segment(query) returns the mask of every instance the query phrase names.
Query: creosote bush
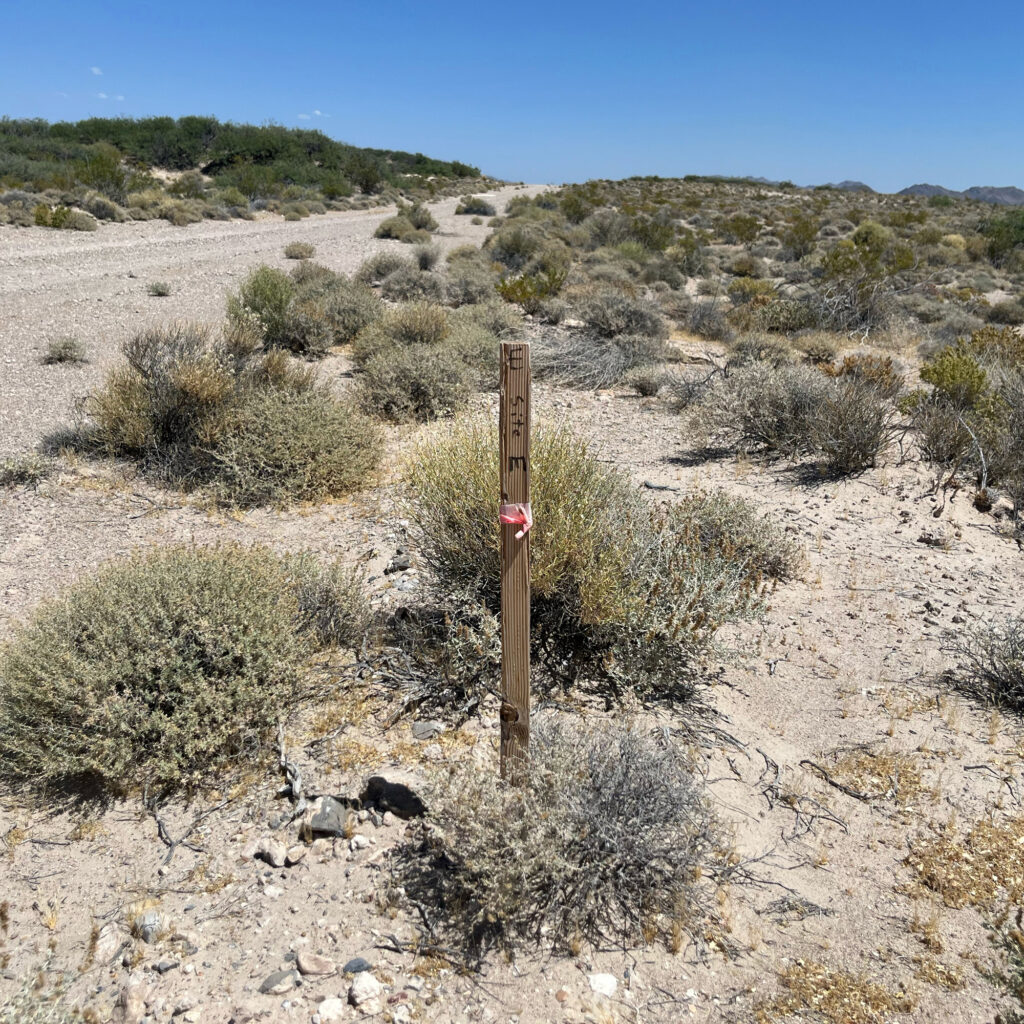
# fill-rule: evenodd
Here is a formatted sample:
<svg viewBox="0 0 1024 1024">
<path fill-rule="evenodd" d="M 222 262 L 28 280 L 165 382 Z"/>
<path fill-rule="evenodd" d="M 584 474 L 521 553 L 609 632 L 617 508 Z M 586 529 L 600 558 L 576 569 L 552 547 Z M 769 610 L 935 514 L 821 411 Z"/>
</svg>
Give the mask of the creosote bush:
<svg viewBox="0 0 1024 1024">
<path fill-rule="evenodd" d="M 602 291 L 588 298 L 580 305 L 579 314 L 588 327 L 604 338 L 619 335 L 640 335 L 663 341 L 669 337 L 669 328 L 656 303 L 642 299 L 635 299 L 616 291 Z"/>
<path fill-rule="evenodd" d="M 123 346 L 127 364 L 110 372 L 104 386 L 90 397 L 87 408 L 92 420 L 91 441 L 105 453 L 132 457 L 172 483 L 186 488 L 203 487 L 225 503 L 245 506 L 321 500 L 349 492 L 363 485 L 380 461 L 383 442 L 378 427 L 350 405 L 336 400 L 308 369 L 296 367 L 282 351 L 261 352 L 258 334 L 235 325 L 217 339 L 201 325 L 179 324 L 141 332 Z"/>
<path fill-rule="evenodd" d="M 985 704 L 1006 709 L 1018 715 L 1024 715 L 1024 616 L 1009 617 L 1001 622 L 980 623 L 969 629 L 950 634 L 943 649 L 956 660 L 957 664 L 946 676 L 953 686 Z"/>
<path fill-rule="evenodd" d="M 701 881 L 719 843 L 698 772 L 680 749 L 657 743 L 635 726 L 607 722 L 588 727 L 539 715 L 532 724 L 529 782 L 521 787 L 509 786 L 492 773 L 469 768 L 453 769 L 430 799 L 431 811 L 418 839 L 399 847 L 392 861 L 392 880 L 417 905 L 430 907 L 447 936 L 473 960 L 495 947 L 511 952 L 523 945 L 578 953 L 581 944 L 641 946 L 659 937 L 676 950 L 688 939 L 700 944 L 709 914 L 709 886 Z"/>
<path fill-rule="evenodd" d="M 308 654 L 337 640 L 355 643 L 364 621 L 361 601 L 353 600 L 351 579 L 340 570 L 321 570 L 310 556 L 282 557 L 263 547 L 222 546 L 211 548 L 185 547 L 146 551 L 107 565 L 39 608 L 0 652 L 0 774 L 11 783 L 35 787 L 83 786 L 119 795 L 142 786 L 152 794 L 200 784 L 228 766 L 257 757 L 274 728 L 302 693 L 302 665 Z"/>
<path fill-rule="evenodd" d="M 383 313 L 382 303 L 367 286 L 303 259 L 294 269 L 291 275 L 264 265 L 257 268 L 244 280 L 237 294 L 230 296 L 228 302 L 228 318 L 237 325 L 257 328 L 267 346 L 285 348 L 308 357 L 323 357 L 332 346 L 348 343 L 366 326 Z"/>
<path fill-rule="evenodd" d="M 769 580 L 792 571 L 796 550 L 775 525 L 750 510 L 746 521 L 719 494 L 696 495 L 676 505 L 658 509 L 643 501 L 624 475 L 600 465 L 582 441 L 564 429 L 541 428 L 535 432 L 532 448 L 534 530 L 531 534 L 532 638 L 537 692 L 576 685 L 597 690 L 609 700 L 628 689 L 650 696 L 686 696 L 692 692 L 692 665 L 711 645 L 718 627 L 727 621 L 759 613 Z M 421 643 L 413 654 L 424 659 L 437 655 L 437 687 L 471 690 L 492 672 L 492 632 L 487 620 L 499 610 L 499 529 L 490 511 L 497 504 L 497 454 L 489 426 L 468 420 L 425 443 L 413 455 L 408 473 L 417 499 L 415 515 L 421 552 L 435 593 L 446 608 L 455 647 L 431 649 Z M 453 665 L 459 644 L 476 652 L 462 665 Z M 767 556 L 773 550 L 783 553 L 788 569 Z"/>
</svg>

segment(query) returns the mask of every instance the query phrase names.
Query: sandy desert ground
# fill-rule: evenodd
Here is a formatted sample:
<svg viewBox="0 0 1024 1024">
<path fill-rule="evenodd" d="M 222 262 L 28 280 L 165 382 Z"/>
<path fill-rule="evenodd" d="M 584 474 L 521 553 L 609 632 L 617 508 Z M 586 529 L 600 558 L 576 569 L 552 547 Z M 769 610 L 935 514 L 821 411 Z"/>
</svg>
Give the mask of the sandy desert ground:
<svg viewBox="0 0 1024 1024">
<path fill-rule="evenodd" d="M 701 750 L 715 806 L 748 870 L 719 897 L 734 949 L 698 957 L 692 948 L 586 951 L 576 958 L 495 959 L 477 976 L 405 951 L 418 922 L 377 912 L 374 901 L 387 850 L 402 837 L 402 821 L 363 821 L 358 842 L 319 840 L 276 869 L 253 856 L 262 838 L 297 844 L 296 824 L 276 831 L 278 775 L 161 812 L 166 833 L 189 842 L 168 850 L 154 818 L 136 801 L 84 813 L 30 807 L 0 794 L 0 900 L 7 908 L 0 936 L 0 997 L 45 963 L 73 974 L 71 997 L 102 1020 L 225 1022 L 359 1020 L 366 1015 L 345 1004 L 352 978 L 340 973 L 346 963 L 363 956 L 382 987 L 374 1020 L 543 1022 L 824 1020 L 989 1023 L 1006 1004 L 1006 993 L 985 976 L 994 960 L 983 908 L 949 906 L 919 884 L 914 850 L 989 817 L 1005 829 L 1021 821 L 1019 777 L 1024 735 L 1020 723 L 969 705 L 941 687 L 943 633 L 1024 608 L 1022 548 L 1000 522 L 974 508 L 966 494 L 936 496 L 927 470 L 895 459 L 853 480 L 809 483 L 791 467 L 735 459 L 698 461 L 677 417 L 659 402 L 624 391 L 587 393 L 537 386 L 535 417 L 569 422 L 656 501 L 671 501 L 693 487 L 723 487 L 778 517 L 807 550 L 802 579 L 779 587 L 765 622 L 731 628 L 724 638 L 746 653 L 726 662 L 710 693 L 723 734 Z M 143 325 L 180 317 L 219 321 L 227 292 L 259 261 L 284 266 L 283 245 L 298 240 L 315 243 L 318 261 L 348 273 L 375 249 L 400 245 L 371 238 L 383 210 L 283 221 L 207 223 L 180 230 L 160 223 L 105 225 L 94 235 L 0 228 L 0 454 L 26 451 L 70 419 L 73 404 L 115 363 L 119 342 Z M 380 571 L 406 538 L 396 479 L 342 504 L 224 516 L 136 477 L 130 467 L 76 460 L 35 488 L 0 491 L 0 638 L 40 600 L 100 563 L 143 545 L 235 539 L 317 551 L 366 563 L 380 602 L 415 599 L 417 567 L 383 578 Z M 416 785 L 456 750 L 494 762 L 497 724 L 491 714 L 452 733 L 417 740 L 407 720 L 387 730 L 376 718 L 354 719 L 343 738 L 292 748 L 311 792 L 353 794 L 375 772 Z M 455 199 L 434 205 L 442 246 L 482 242 L 489 229 L 453 216 Z M 46 342 L 70 334 L 87 345 L 91 362 L 81 367 L 39 365 Z M 158 915 L 161 938 L 148 944 L 128 927 L 148 909 Z M 406 428 L 389 430 L 390 466 L 421 432 Z M 685 716 L 649 712 L 652 726 L 685 731 Z M 345 356 L 335 354 L 319 367 L 345 387 Z M 802 977 L 813 996 L 800 1003 L 781 979 Z M 155 279 L 171 283 L 172 295 L 153 299 L 145 289 Z M 615 977 L 614 994 L 595 993 L 600 973 Z M 268 978 L 281 971 L 279 991 L 260 993 Z"/>
</svg>

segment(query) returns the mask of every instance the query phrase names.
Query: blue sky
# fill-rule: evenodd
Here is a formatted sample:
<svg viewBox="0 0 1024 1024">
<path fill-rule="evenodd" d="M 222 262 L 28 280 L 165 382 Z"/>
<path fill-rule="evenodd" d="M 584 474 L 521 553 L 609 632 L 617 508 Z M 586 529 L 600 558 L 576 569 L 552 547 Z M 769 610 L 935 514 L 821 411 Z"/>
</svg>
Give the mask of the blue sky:
<svg viewBox="0 0 1024 1024">
<path fill-rule="evenodd" d="M 348 142 L 468 161 L 499 177 L 538 183 L 640 174 L 745 173 L 812 184 L 855 177 L 885 191 L 926 180 L 959 189 L 975 184 L 1024 185 L 1024 2 L 970 5 L 941 2 L 716 2 L 466 3 L 233 2 L 48 0 L 40 4 L 5 4 L 0 52 L 0 114 L 70 120 L 92 115 L 211 114 L 229 120 L 313 126 Z"/>
</svg>

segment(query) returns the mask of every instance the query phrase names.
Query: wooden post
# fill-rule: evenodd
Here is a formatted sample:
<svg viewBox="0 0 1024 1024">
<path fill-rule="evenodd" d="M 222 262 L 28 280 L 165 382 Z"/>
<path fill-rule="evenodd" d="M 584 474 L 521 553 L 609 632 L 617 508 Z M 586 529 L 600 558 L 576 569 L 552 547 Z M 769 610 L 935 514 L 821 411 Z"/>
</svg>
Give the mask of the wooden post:
<svg viewBox="0 0 1024 1024">
<path fill-rule="evenodd" d="M 501 342 L 499 427 L 500 433 L 501 551 L 501 609 L 502 687 L 500 754 L 500 776 L 518 784 L 524 783 L 528 766 L 530 683 L 530 549 L 529 526 L 533 524 L 530 509 L 530 419 L 531 409 L 530 347 L 528 343 Z"/>
</svg>

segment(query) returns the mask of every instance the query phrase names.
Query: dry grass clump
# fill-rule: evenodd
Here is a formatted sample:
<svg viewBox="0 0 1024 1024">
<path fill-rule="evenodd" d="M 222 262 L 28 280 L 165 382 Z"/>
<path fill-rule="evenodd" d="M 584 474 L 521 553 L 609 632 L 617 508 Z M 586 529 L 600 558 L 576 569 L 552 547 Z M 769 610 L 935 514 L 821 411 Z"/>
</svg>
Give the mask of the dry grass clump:
<svg viewBox="0 0 1024 1024">
<path fill-rule="evenodd" d="M 537 380 L 547 380 L 566 386 L 588 389 L 609 388 L 621 382 L 630 371 L 662 362 L 665 355 L 664 341 L 640 335 L 620 335 L 612 338 L 590 337 L 575 333 L 544 332 L 531 343 L 531 367 Z"/>
<path fill-rule="evenodd" d="M 633 726 L 608 723 L 589 727 L 542 717 L 532 723 L 529 782 L 519 789 L 474 768 L 453 769 L 431 797 L 431 811 L 418 843 L 402 846 L 393 859 L 394 880 L 416 904 L 429 906 L 444 931 L 472 957 L 481 957 L 493 946 L 511 951 L 524 943 L 578 953 L 582 943 L 643 945 L 659 937 L 678 946 L 681 933 L 696 941 L 708 914 L 708 898 L 700 876 L 716 845 L 711 815 L 697 771 L 680 749 L 660 745 Z"/>
<path fill-rule="evenodd" d="M 310 652 L 339 637 L 354 638 L 363 613 L 348 578 L 332 570 L 323 574 L 308 557 L 298 562 L 261 547 L 226 547 L 153 549 L 107 565 L 40 607 L 0 653 L 0 773 L 12 783 L 41 787 L 64 785 L 95 787 L 116 794 L 144 784 L 151 792 L 197 785 L 207 773 L 257 753 L 272 727 L 301 693 L 301 665 Z"/>
<path fill-rule="evenodd" d="M 1024 817 L 999 821 L 983 820 L 976 822 L 966 834 L 953 826 L 944 829 L 940 835 L 913 845 L 906 862 L 916 873 L 918 882 L 926 888 L 938 894 L 947 907 L 956 908 L 971 906 L 989 908 L 1001 898 L 1017 905 L 1024 899 Z"/>
<path fill-rule="evenodd" d="M 206 487 L 223 501 L 243 506 L 322 499 L 347 493 L 362 485 L 379 463 L 383 444 L 378 428 L 350 405 L 337 401 L 310 371 L 293 367 L 283 352 L 260 353 L 255 336 L 235 328 L 216 340 L 204 326 L 179 324 L 143 331 L 124 345 L 126 364 L 110 373 L 103 387 L 89 398 L 88 410 L 92 418 L 90 440 L 104 452 L 132 457 L 181 487 Z"/>
<path fill-rule="evenodd" d="M 832 1024 L 886 1024 L 892 1014 L 913 1012 L 915 1000 L 905 992 L 893 992 L 862 974 L 854 974 L 816 962 L 799 961 L 781 970 L 778 978 L 786 991 L 769 1002 L 758 1005 L 755 1011 L 758 1024 L 772 1024 L 795 1015 L 813 1015 L 813 1019 Z"/>
<path fill-rule="evenodd" d="M 252 271 L 228 302 L 228 317 L 234 324 L 254 327 L 261 333 L 265 346 L 283 348 L 311 357 L 322 357 L 332 346 L 348 343 L 364 328 L 382 315 L 383 307 L 376 295 L 367 287 L 303 259 L 290 276 L 271 267 L 261 266 Z"/>
<path fill-rule="evenodd" d="M 792 573 L 799 556 L 778 528 L 739 500 L 712 493 L 692 496 L 675 507 L 655 508 L 643 501 L 626 477 L 599 464 L 582 440 L 562 428 L 537 430 L 532 445 L 534 530 L 531 534 L 532 592 L 532 643 L 539 691 L 578 685 L 598 689 L 608 700 L 628 689 L 651 695 L 686 695 L 692 691 L 692 667 L 725 621 L 756 615 L 763 606 L 768 580 Z M 499 604 L 499 528 L 493 513 L 499 502 L 497 456 L 491 429 L 478 421 L 463 422 L 420 447 L 411 459 L 409 474 L 417 499 L 418 542 L 435 594 L 452 612 L 454 634 L 465 624 L 468 632 L 462 639 L 489 665 L 492 632 L 489 621 Z"/>
<path fill-rule="evenodd" d="M 53 466 L 50 461 L 35 453 L 11 457 L 0 460 L 0 487 L 9 487 L 26 486 L 35 487 L 52 472 Z"/>
<path fill-rule="evenodd" d="M 23 980 L 16 991 L 10 992 L 0 1003 L 0 1024 L 77 1024 L 84 1019 L 77 1010 L 69 1005 L 65 997 L 65 989 L 60 982 L 55 988 L 47 985 L 46 972 L 50 967 L 46 965 Z"/>
<path fill-rule="evenodd" d="M 149 284 L 147 288 L 148 294 L 153 297 L 168 297 L 171 293 L 171 287 L 167 282 L 157 281 Z"/>
<path fill-rule="evenodd" d="M 315 254 L 315 246 L 310 243 L 302 242 L 293 242 L 288 244 L 284 248 L 284 256 L 289 259 L 300 260 L 307 260 L 312 258 Z"/>
<path fill-rule="evenodd" d="M 68 364 L 81 364 L 88 361 L 85 346 L 79 341 L 72 337 L 63 337 L 50 341 L 40 361 L 45 365 Z"/>
<path fill-rule="evenodd" d="M 970 628 L 952 633 L 945 640 L 944 651 L 958 661 L 956 667 L 947 673 L 947 679 L 958 689 L 983 703 L 1010 710 L 1024 716 L 1024 617 L 1018 615 L 999 622 L 980 623 Z"/>
<path fill-rule="evenodd" d="M 925 792 L 919 760 L 912 754 L 882 750 L 878 751 L 854 751 L 841 756 L 835 763 L 833 771 L 835 777 L 871 800 L 892 800 L 901 806 L 906 806 L 916 801 Z"/>
</svg>

